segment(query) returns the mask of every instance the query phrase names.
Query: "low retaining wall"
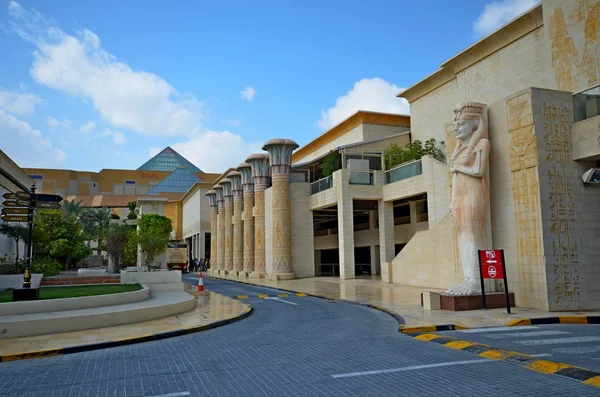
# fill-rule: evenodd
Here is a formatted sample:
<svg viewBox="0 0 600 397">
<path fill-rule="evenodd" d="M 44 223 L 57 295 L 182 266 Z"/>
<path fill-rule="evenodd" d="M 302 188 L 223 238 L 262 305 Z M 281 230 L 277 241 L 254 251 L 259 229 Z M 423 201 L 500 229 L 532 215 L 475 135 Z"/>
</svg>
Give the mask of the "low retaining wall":
<svg viewBox="0 0 600 397">
<path fill-rule="evenodd" d="M 7 289 L 17 289 L 23 287 L 24 275 L 0 275 L 0 290 Z M 36 288 L 40 286 L 41 281 L 43 277 L 43 274 L 32 274 L 31 283 L 32 287 Z"/>
<path fill-rule="evenodd" d="M 54 311 L 76 310 L 125 304 L 143 301 L 149 298 L 150 289 L 145 285 L 141 290 L 135 291 L 101 295 L 56 299 L 0 303 L 0 316 L 37 313 L 46 313 Z"/>
<path fill-rule="evenodd" d="M 183 292 L 168 292 L 166 293 L 159 293 L 145 305 L 141 302 L 131 304 L 79 310 L 49 312 L 41 314 L 31 314 L 4 316 L 0 317 L 0 339 L 6 339 L 65 332 L 87 330 L 126 324 L 136 323 L 153 320 L 178 314 L 193 310 L 197 302 L 193 296 Z"/>
<path fill-rule="evenodd" d="M 125 271 L 121 271 L 121 284 L 134 284 L 138 283 L 148 285 L 151 291 L 158 291 L 162 292 L 173 291 L 184 291 L 184 286 L 181 271 L 177 270 L 169 271 Z"/>
</svg>

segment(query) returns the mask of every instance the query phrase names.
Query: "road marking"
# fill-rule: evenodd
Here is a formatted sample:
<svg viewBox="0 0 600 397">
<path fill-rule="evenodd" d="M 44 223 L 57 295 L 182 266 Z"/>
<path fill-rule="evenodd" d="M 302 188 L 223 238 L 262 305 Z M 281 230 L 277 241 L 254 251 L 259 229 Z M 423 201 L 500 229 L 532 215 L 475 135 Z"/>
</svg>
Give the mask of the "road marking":
<svg viewBox="0 0 600 397">
<path fill-rule="evenodd" d="M 381 374 L 388 373 L 401 372 L 424 369 L 443 367 L 449 366 L 462 365 L 473 364 L 477 363 L 494 362 L 494 361 L 486 359 L 479 359 L 475 360 L 457 361 L 441 363 L 421 365 L 405 367 L 379 370 L 367 371 L 349 373 L 337 374 L 331 376 L 334 378 L 343 378 L 361 376 Z"/>
<path fill-rule="evenodd" d="M 516 341 L 515 343 L 523 345 L 533 346 L 540 345 L 562 344 L 571 343 L 579 343 L 600 341 L 600 337 L 585 336 L 583 337 L 560 338 L 552 339 L 526 340 L 527 341 Z"/>
<path fill-rule="evenodd" d="M 531 326 L 516 326 L 512 327 L 492 327 L 482 328 L 468 329 L 459 331 L 457 332 L 466 333 L 481 333 L 490 332 L 511 331 L 532 329 L 536 329 L 539 327 Z"/>
<path fill-rule="evenodd" d="M 527 332 L 510 333 L 506 334 L 501 334 L 483 335 L 484 337 L 489 338 L 497 339 L 510 338 L 519 338 L 528 337 L 543 336 L 560 335 L 571 334 L 570 332 L 554 330 L 549 331 Z"/>
<path fill-rule="evenodd" d="M 263 298 L 263 299 L 268 297 L 268 294 L 258 294 L 258 296 L 257 294 L 258 298 Z"/>
<path fill-rule="evenodd" d="M 296 293 L 296 295 L 302 297 L 307 295 L 304 293 Z"/>
<path fill-rule="evenodd" d="M 247 295 L 237 295 L 237 298 L 240 299 L 247 299 L 250 297 Z"/>
<path fill-rule="evenodd" d="M 153 397 L 182 397 L 189 396 L 192 394 L 188 391 L 184 391 L 186 392 L 178 392 L 160 395 L 150 396 Z"/>
<path fill-rule="evenodd" d="M 280 293 L 276 295 L 279 297 L 288 297 L 289 295 L 284 293 Z"/>
<path fill-rule="evenodd" d="M 552 349 L 553 352 L 568 354 L 584 354 L 591 353 L 600 352 L 600 346 L 586 346 L 582 347 L 580 346 L 576 346 L 578 347 L 558 348 Z"/>
<path fill-rule="evenodd" d="M 274 300 L 285 303 L 295 305 L 299 305 L 296 303 L 290 302 L 279 298 L 277 297 L 267 297 L 263 299 L 270 300 Z"/>
</svg>

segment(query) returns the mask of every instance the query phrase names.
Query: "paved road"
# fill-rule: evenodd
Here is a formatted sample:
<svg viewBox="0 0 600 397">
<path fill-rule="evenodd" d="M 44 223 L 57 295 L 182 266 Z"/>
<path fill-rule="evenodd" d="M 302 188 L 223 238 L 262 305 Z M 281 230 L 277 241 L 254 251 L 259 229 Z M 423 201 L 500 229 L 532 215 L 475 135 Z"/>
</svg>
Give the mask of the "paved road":
<svg viewBox="0 0 600 397">
<path fill-rule="evenodd" d="M 562 325 L 546 325 L 515 327 L 500 327 L 473 329 L 463 331 L 445 332 L 443 336 L 450 336 L 465 340 L 494 346 L 498 348 L 517 351 L 528 354 L 549 354 L 547 359 L 586 368 L 593 371 L 600 372 L 600 325 Z"/>
<path fill-rule="evenodd" d="M 65 356 L 0 364 L 0 396 L 141 396 L 398 396 L 572 396 L 598 396 L 598 389 L 563 378 L 533 372 L 509 364 L 482 359 L 468 352 L 455 351 L 433 343 L 425 343 L 397 334 L 397 323 L 389 316 L 374 310 L 342 303 L 334 303 L 310 297 L 288 296 L 281 301 L 249 298 L 256 311 L 251 316 L 239 322 L 209 331 L 166 340 Z M 231 296 L 274 292 L 266 289 L 206 278 L 206 288 Z"/>
</svg>

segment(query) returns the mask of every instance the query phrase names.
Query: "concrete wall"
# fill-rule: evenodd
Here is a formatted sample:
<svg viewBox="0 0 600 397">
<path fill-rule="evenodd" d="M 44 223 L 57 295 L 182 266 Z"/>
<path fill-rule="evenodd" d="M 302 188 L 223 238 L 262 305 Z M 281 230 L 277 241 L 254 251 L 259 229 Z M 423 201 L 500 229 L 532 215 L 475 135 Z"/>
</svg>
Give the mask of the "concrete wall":
<svg viewBox="0 0 600 397">
<path fill-rule="evenodd" d="M 293 270 L 297 278 L 312 277 L 315 275 L 314 253 L 313 224 L 312 211 L 309 210 L 309 201 L 310 185 L 307 183 L 290 183 L 290 197 L 293 204 L 293 209 L 291 212 L 291 232 L 292 254 L 292 262 Z"/>
<path fill-rule="evenodd" d="M 573 159 L 576 160 L 596 159 L 600 160 L 600 115 L 592 118 L 575 123 L 571 127 L 571 135 L 573 150 Z"/>
<path fill-rule="evenodd" d="M 355 127 L 343 135 L 335 139 L 304 157 L 300 159 L 294 161 L 294 163 L 302 163 L 311 161 L 325 154 L 326 154 L 340 146 L 355 143 L 360 142 L 364 140 L 363 136 L 363 126 L 362 124 Z"/>
<path fill-rule="evenodd" d="M 369 140 L 378 139 L 394 134 L 398 134 L 398 133 L 407 131 L 410 129 L 407 127 L 397 127 L 384 125 L 370 124 L 363 124 L 363 140 L 367 141 Z"/>
</svg>

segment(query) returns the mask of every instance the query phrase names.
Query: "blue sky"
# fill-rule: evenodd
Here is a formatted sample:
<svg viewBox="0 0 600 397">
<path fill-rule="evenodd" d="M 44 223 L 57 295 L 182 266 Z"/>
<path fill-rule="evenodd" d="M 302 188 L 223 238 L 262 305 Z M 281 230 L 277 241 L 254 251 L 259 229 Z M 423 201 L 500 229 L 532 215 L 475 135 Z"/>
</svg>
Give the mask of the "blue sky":
<svg viewBox="0 0 600 397">
<path fill-rule="evenodd" d="M 136 168 L 168 144 L 206 172 L 219 172 L 242 161 L 249 154 L 258 150 L 266 140 L 277 137 L 290 138 L 303 145 L 360 109 L 396 113 L 409 113 L 408 104 L 394 95 L 436 70 L 442 62 L 537 3 L 537 0 L 431 0 L 426 3 L 393 0 L 211 1 L 138 1 L 25 0 L 0 2 L 0 147 L 22 167 L 46 167 L 96 171 L 105 168 Z"/>
</svg>

